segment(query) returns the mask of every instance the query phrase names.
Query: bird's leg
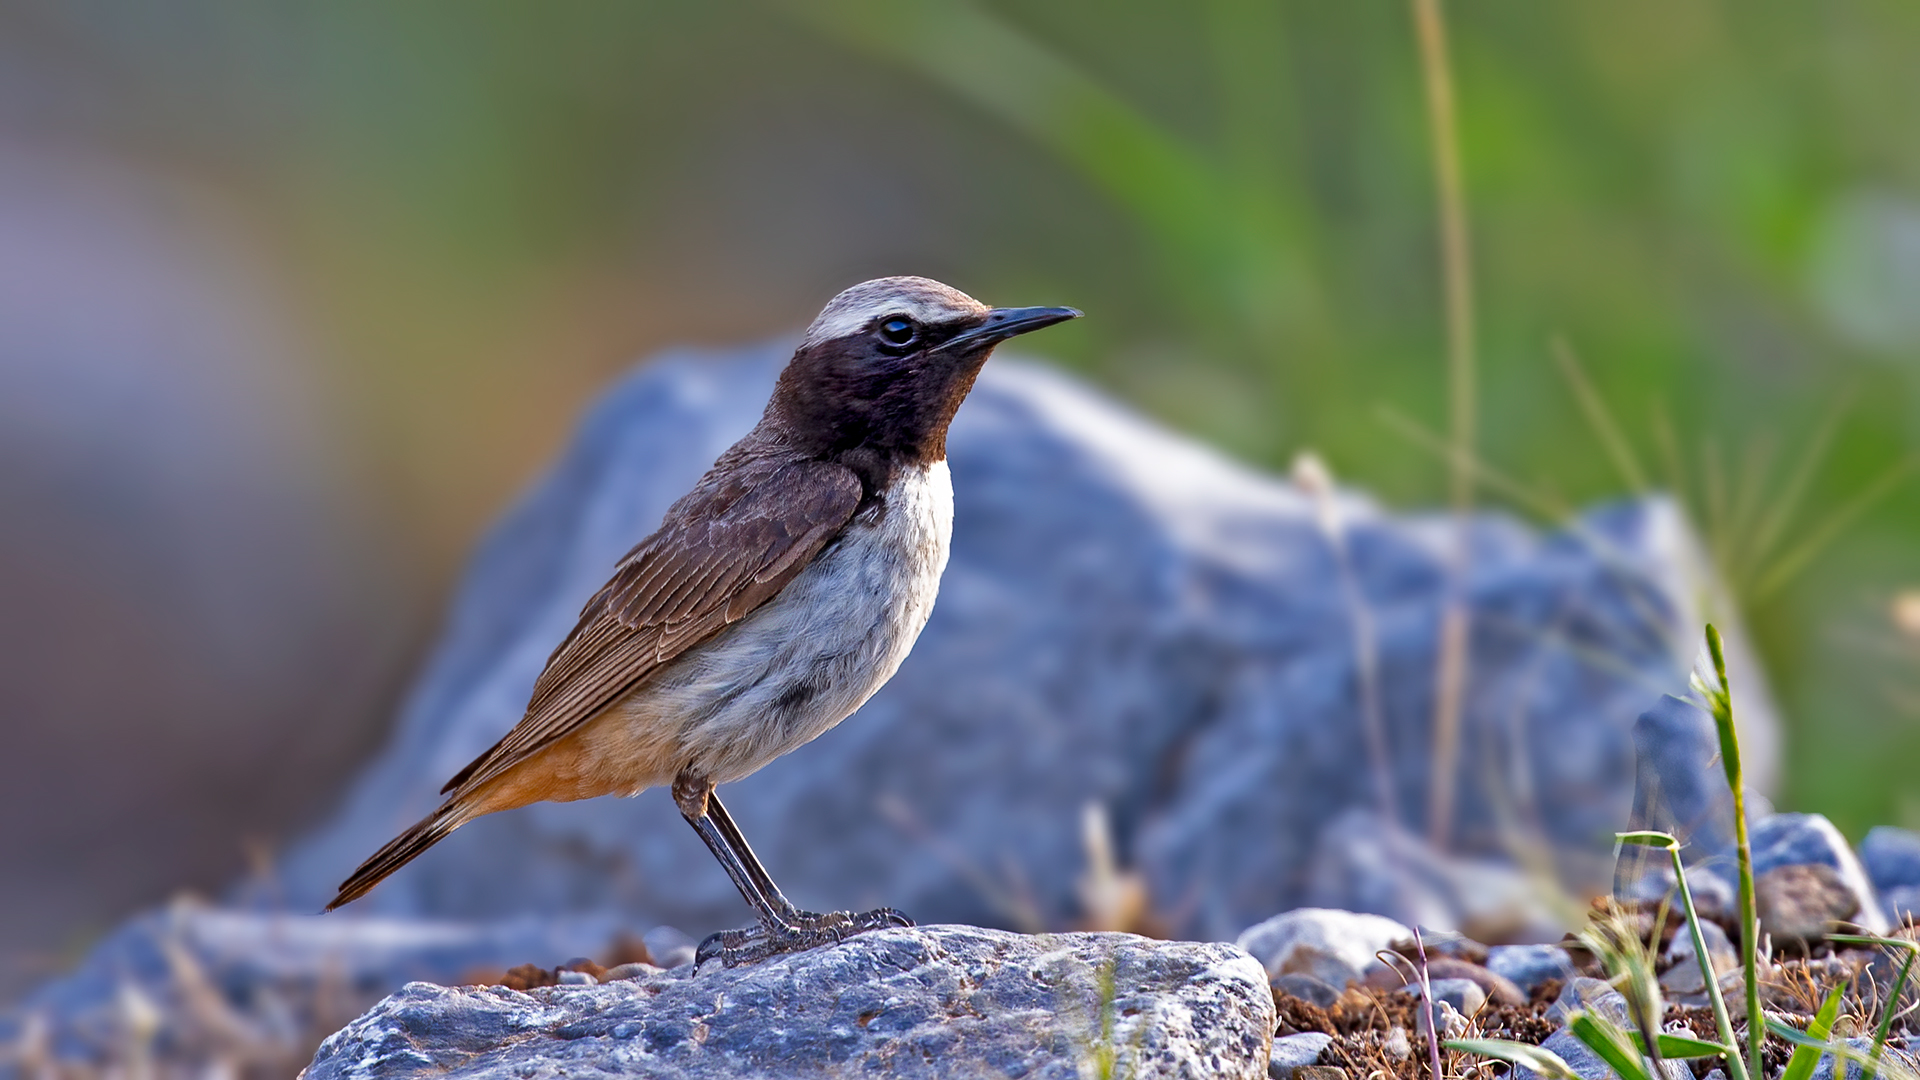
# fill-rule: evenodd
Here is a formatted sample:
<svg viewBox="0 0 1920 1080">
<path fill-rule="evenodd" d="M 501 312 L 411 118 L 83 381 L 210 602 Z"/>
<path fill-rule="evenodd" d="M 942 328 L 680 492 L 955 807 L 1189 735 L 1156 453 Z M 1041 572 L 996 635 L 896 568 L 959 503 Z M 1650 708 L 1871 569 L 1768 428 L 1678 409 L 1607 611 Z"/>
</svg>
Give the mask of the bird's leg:
<svg viewBox="0 0 1920 1080">
<path fill-rule="evenodd" d="M 850 934 L 891 926 L 911 926 L 914 922 L 903 914 L 890 908 L 861 913 L 842 912 L 814 913 L 801 910 L 788 901 L 759 862 L 716 794 L 708 794 L 708 815 L 722 836 L 740 858 L 761 893 L 785 920 L 802 931 L 831 935 L 833 941 Z"/>
<path fill-rule="evenodd" d="M 775 910 L 784 921 L 794 924 L 801 924 L 807 914 L 796 908 L 783 894 L 760 862 L 718 798 L 717 793 L 709 792 L 707 800 L 707 815 L 722 841 L 741 864 L 749 879 L 767 904 Z"/>
<path fill-rule="evenodd" d="M 890 908 L 855 914 L 850 912 L 815 913 L 799 910 L 781 893 L 715 795 L 712 783 L 683 774 L 674 785 L 674 796 L 684 816 L 720 862 L 758 918 L 759 926 L 711 934 L 696 950 L 696 965 L 717 956 L 729 967 L 835 942 L 868 930 L 915 925 L 910 918 Z"/>
<path fill-rule="evenodd" d="M 709 848 L 768 931 L 791 932 L 795 930 L 795 917 L 801 914 L 778 890 L 714 795 L 711 782 L 693 779 L 684 774 L 673 785 L 674 798 L 685 818 Z"/>
</svg>

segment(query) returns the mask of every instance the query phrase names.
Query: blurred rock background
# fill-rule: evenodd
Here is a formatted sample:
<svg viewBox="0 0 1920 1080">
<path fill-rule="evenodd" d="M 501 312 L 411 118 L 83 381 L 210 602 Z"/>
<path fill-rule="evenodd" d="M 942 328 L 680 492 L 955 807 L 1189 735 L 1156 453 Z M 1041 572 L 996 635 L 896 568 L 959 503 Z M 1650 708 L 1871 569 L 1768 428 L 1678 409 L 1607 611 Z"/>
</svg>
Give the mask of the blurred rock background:
<svg viewBox="0 0 1920 1080">
<path fill-rule="evenodd" d="M 1397 5 L 879 2 L 333 6 L 296 11 L 200 0 L 167 6 L 7 0 L 0 7 L 0 715 L 14 769 L 0 799 L 0 996 L 62 966 L 115 919 L 184 887 L 215 891 L 334 807 L 342 781 L 375 749 L 472 539 L 556 450 L 585 399 L 638 356 L 674 342 L 746 342 L 800 326 L 837 287 L 878 273 L 926 272 L 994 301 L 1073 303 L 1099 315 L 1050 334 L 1051 356 L 1164 420 L 1272 470 L 1311 446 L 1343 477 L 1398 505 L 1440 500 L 1443 463 L 1382 411 L 1439 430 L 1445 402 L 1428 154 L 1411 34 Z M 1919 818 L 1920 492 L 1880 482 L 1914 450 L 1920 291 L 1920 146 L 1909 133 L 1920 14 L 1867 0 L 1832 8 L 1714 3 L 1451 9 L 1481 304 L 1481 446 L 1492 498 L 1557 525 L 1578 505 L 1640 486 L 1674 488 L 1714 552 L 1767 665 L 1788 723 L 1780 806 L 1826 813 L 1847 832 Z M 1633 450 L 1611 454 L 1553 356 L 1564 339 Z"/>
</svg>

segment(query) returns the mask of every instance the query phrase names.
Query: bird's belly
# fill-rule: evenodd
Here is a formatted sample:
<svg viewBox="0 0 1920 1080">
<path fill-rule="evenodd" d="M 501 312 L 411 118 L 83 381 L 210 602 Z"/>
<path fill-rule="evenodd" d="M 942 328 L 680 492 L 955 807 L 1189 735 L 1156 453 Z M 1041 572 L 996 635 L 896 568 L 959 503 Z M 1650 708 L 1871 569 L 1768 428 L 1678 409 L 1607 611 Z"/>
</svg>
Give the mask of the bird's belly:
<svg viewBox="0 0 1920 1080">
<path fill-rule="evenodd" d="M 690 768 L 720 783 L 738 779 L 829 729 L 857 709 L 895 673 L 929 618 L 947 559 L 951 527 L 951 489 L 945 461 L 905 474 L 888 488 L 879 515 L 860 514 L 839 539 L 765 605 L 672 663 L 618 705 L 618 725 L 633 742 L 671 739 L 674 772 Z M 663 783 L 669 778 L 647 778 L 643 784 Z"/>
</svg>

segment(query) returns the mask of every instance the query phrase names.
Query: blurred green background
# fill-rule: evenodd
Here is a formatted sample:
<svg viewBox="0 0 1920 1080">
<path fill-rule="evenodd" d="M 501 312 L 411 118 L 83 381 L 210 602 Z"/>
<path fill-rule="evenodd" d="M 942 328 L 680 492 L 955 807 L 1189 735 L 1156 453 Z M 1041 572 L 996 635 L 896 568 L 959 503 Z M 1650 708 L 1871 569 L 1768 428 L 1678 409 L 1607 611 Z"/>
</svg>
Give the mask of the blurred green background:
<svg viewBox="0 0 1920 1080">
<path fill-rule="evenodd" d="M 336 678 L 262 691 L 280 723 L 316 725 L 299 778 L 277 761 L 236 762 L 199 791 L 271 843 L 310 821 L 381 732 L 391 704 L 474 537 L 556 450 L 589 396 L 637 357 L 674 343 L 736 343 L 794 330 L 844 284 L 885 273 L 927 273 L 996 303 L 1072 303 L 1092 316 L 1047 336 L 1047 355 L 1166 422 L 1269 470 L 1311 447 L 1345 480 L 1409 508 L 1446 499 L 1445 463 L 1406 428 L 1446 429 L 1446 371 L 1430 148 L 1412 25 L 1405 4 L 1133 0 L 324 4 L 0 2 L 0 156 L 68 155 L 164 195 L 164 212 L 236 249 L 289 328 L 299 411 L 365 580 L 335 632 L 363 690 L 346 705 Z M 1892 0 L 1826 3 L 1614 2 L 1448 4 L 1478 295 L 1481 500 L 1541 521 L 1641 486 L 1678 490 L 1717 557 L 1762 651 L 1791 728 L 1780 805 L 1825 812 L 1853 836 L 1875 823 L 1920 823 L 1920 492 L 1897 471 L 1920 446 L 1920 5 Z M 54 921 L 80 934 L 186 880 L 213 888 L 241 865 L 240 842 L 207 827 L 142 840 L 150 869 L 88 865 L 84 845 L 43 839 L 34 857 L 91 884 Z M 10 724 L 78 724 L 47 694 Z M 1633 460 L 1610 453 L 1588 415 L 1601 407 L 1623 433 Z M 64 761 L 48 765 L 44 800 L 83 790 Z M 59 669 L 8 668 L 13 701 Z M 1594 387 L 1586 405 L 1555 355 L 1559 340 Z M 13 604 L 8 635 L 40 636 L 36 610 Z M 151 701 L 140 723 L 166 730 L 168 701 Z M 137 783 L 108 809 L 138 819 Z"/>
</svg>

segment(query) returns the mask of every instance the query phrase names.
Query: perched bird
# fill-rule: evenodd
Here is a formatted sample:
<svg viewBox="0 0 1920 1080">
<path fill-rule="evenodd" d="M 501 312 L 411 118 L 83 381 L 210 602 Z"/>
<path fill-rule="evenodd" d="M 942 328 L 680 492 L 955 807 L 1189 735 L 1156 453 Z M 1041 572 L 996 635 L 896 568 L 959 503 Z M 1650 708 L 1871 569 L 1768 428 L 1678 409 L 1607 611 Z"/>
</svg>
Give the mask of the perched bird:
<svg viewBox="0 0 1920 1080">
<path fill-rule="evenodd" d="M 569 801 L 669 785 L 677 805 L 757 914 L 757 926 L 713 934 L 697 950 L 700 961 L 719 956 L 728 966 L 912 921 L 895 911 L 809 913 L 784 898 L 715 795 L 715 786 L 740 779 L 828 730 L 856 710 L 894 674 L 929 618 L 949 551 L 953 500 L 945 450 L 949 426 L 995 344 L 1081 315 L 1064 307 L 989 308 L 955 289 L 922 277 L 889 277 L 857 284 L 832 299 L 812 324 L 781 374 L 762 418 L 619 564 L 548 661 L 521 722 L 446 784 L 441 806 L 368 859 L 342 884 L 328 911 L 354 900 L 454 830 L 477 817 L 542 801 Z"/>
</svg>

